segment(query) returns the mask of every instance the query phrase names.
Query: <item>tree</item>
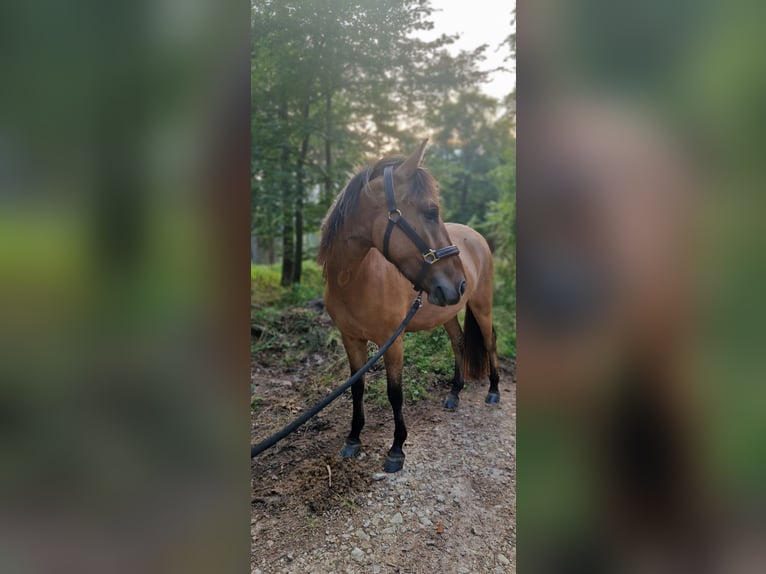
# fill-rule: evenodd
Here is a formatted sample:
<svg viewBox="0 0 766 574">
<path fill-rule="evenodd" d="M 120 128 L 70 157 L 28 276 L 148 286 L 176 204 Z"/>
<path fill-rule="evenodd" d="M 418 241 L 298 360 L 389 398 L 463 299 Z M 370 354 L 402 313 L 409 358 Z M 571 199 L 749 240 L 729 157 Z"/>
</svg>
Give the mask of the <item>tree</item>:
<svg viewBox="0 0 766 574">
<path fill-rule="evenodd" d="M 318 217 L 304 218 L 308 190 L 320 184 L 319 213 L 328 207 L 350 168 L 368 153 L 378 155 L 409 136 L 406 125 L 416 118 L 423 118 L 429 106 L 439 105 L 482 76 L 475 65 L 485 48 L 453 58 L 442 48 L 455 39 L 444 35 L 429 43 L 412 37 L 413 32 L 433 27 L 429 19 L 432 9 L 427 0 L 304 0 L 292 4 L 267 0 L 253 4 L 252 99 L 253 232 L 258 237 L 269 239 L 281 231 L 283 256 L 282 283 L 286 285 L 300 280 L 303 230 L 318 225 Z"/>
</svg>

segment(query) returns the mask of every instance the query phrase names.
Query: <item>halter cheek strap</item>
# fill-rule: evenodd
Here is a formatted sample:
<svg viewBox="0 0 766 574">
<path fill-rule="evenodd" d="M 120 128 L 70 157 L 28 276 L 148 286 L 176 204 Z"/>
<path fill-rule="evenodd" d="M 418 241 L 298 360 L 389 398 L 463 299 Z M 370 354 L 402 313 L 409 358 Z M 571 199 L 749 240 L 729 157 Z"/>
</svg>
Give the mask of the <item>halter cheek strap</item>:
<svg viewBox="0 0 766 574">
<path fill-rule="evenodd" d="M 422 290 L 421 284 L 431 265 L 443 258 L 461 253 L 456 245 L 452 245 L 435 250 L 428 247 L 419 235 L 407 222 L 396 205 L 394 190 L 393 166 L 389 166 L 384 169 L 384 187 L 388 210 L 388 221 L 383 240 L 383 254 L 386 259 L 395 264 L 388 254 L 390 236 L 395 226 L 398 226 L 420 251 L 424 261 L 421 271 L 414 282 L 415 290 Z"/>
</svg>

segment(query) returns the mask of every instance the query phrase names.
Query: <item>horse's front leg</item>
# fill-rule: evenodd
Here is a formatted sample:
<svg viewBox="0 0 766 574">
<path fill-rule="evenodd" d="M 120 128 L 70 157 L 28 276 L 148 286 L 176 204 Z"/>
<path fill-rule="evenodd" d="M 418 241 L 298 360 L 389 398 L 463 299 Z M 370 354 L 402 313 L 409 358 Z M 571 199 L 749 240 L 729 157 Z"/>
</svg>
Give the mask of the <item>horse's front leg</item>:
<svg viewBox="0 0 766 574">
<path fill-rule="evenodd" d="M 443 325 L 449 336 L 455 358 L 455 367 L 453 383 L 449 394 L 444 402 L 444 408 L 450 410 L 454 410 L 458 407 L 459 401 L 459 394 L 464 385 L 463 372 L 462 368 L 463 362 L 463 333 L 457 318 L 456 316 Z"/>
<path fill-rule="evenodd" d="M 363 401 L 365 380 L 363 375 L 352 387 L 353 411 L 351 429 L 344 446 L 341 451 L 341 456 L 345 458 L 357 456 L 361 448 L 360 434 L 365 422 Z M 367 341 L 362 339 L 354 339 L 343 335 L 342 339 L 349 360 L 350 370 L 352 376 L 365 364 L 367 356 Z"/>
<path fill-rule="evenodd" d="M 402 369 L 403 365 L 403 338 L 400 336 L 384 355 L 387 379 L 387 395 L 393 411 L 395 428 L 393 445 L 389 451 L 384 466 L 385 471 L 391 473 L 396 472 L 402 469 L 405 457 L 402 447 L 407 437 L 407 431 L 403 415 Z"/>
</svg>

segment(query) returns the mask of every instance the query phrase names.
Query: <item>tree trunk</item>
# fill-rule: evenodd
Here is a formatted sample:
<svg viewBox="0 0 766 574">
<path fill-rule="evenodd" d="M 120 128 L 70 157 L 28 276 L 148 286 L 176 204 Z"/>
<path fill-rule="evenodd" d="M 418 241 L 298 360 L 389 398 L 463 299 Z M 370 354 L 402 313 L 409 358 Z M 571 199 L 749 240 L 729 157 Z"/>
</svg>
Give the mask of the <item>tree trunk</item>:
<svg viewBox="0 0 766 574">
<path fill-rule="evenodd" d="M 467 213 L 467 199 L 471 181 L 471 176 L 470 171 L 464 175 L 463 180 L 463 184 L 461 190 L 460 208 L 461 218 Z"/>
<path fill-rule="evenodd" d="M 289 173 L 289 162 L 290 149 L 285 137 L 282 147 L 280 161 L 280 178 L 282 190 L 282 260 L 281 285 L 286 287 L 292 284 L 294 264 L 294 222 L 293 215 L 294 207 L 293 194 L 291 189 Z M 278 114 L 281 126 L 284 128 L 288 120 L 287 103 L 284 98 L 280 104 Z"/>
<path fill-rule="evenodd" d="M 301 145 L 296 167 L 296 177 L 295 218 L 294 222 L 295 226 L 295 249 L 292 283 L 300 283 L 302 271 L 303 249 L 303 209 L 305 193 L 305 162 L 309 148 L 309 139 L 310 135 L 307 128 L 306 130 Z M 310 102 L 306 101 L 303 111 L 304 127 L 308 122 L 310 111 Z"/>
<path fill-rule="evenodd" d="M 331 138 L 332 126 L 332 92 L 328 90 L 325 96 L 325 165 L 324 192 L 323 203 L 329 207 L 333 199 L 332 184 L 332 175 L 331 171 L 332 165 L 332 161 L 331 146 L 332 142 Z"/>
</svg>

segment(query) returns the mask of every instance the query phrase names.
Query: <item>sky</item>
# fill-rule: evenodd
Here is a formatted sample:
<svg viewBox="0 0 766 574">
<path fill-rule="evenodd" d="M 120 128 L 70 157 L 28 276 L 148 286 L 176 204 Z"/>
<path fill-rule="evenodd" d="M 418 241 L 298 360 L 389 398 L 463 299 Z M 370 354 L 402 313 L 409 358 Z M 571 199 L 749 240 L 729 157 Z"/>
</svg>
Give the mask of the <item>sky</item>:
<svg viewBox="0 0 766 574">
<path fill-rule="evenodd" d="M 435 29 L 422 36 L 426 39 L 431 39 L 443 33 L 450 34 L 460 33 L 461 38 L 449 48 L 452 52 L 473 49 L 485 43 L 490 46 L 486 53 L 487 58 L 482 67 L 488 69 L 499 66 L 513 67 L 514 62 L 502 62 L 507 54 L 507 48 L 495 51 L 511 31 L 510 24 L 511 11 L 515 6 L 516 0 L 431 0 L 431 5 L 437 10 L 431 15 L 435 25 Z M 499 99 L 503 97 L 512 90 L 515 80 L 515 72 L 495 72 L 490 77 L 490 81 L 480 87 L 484 92 Z"/>
</svg>

